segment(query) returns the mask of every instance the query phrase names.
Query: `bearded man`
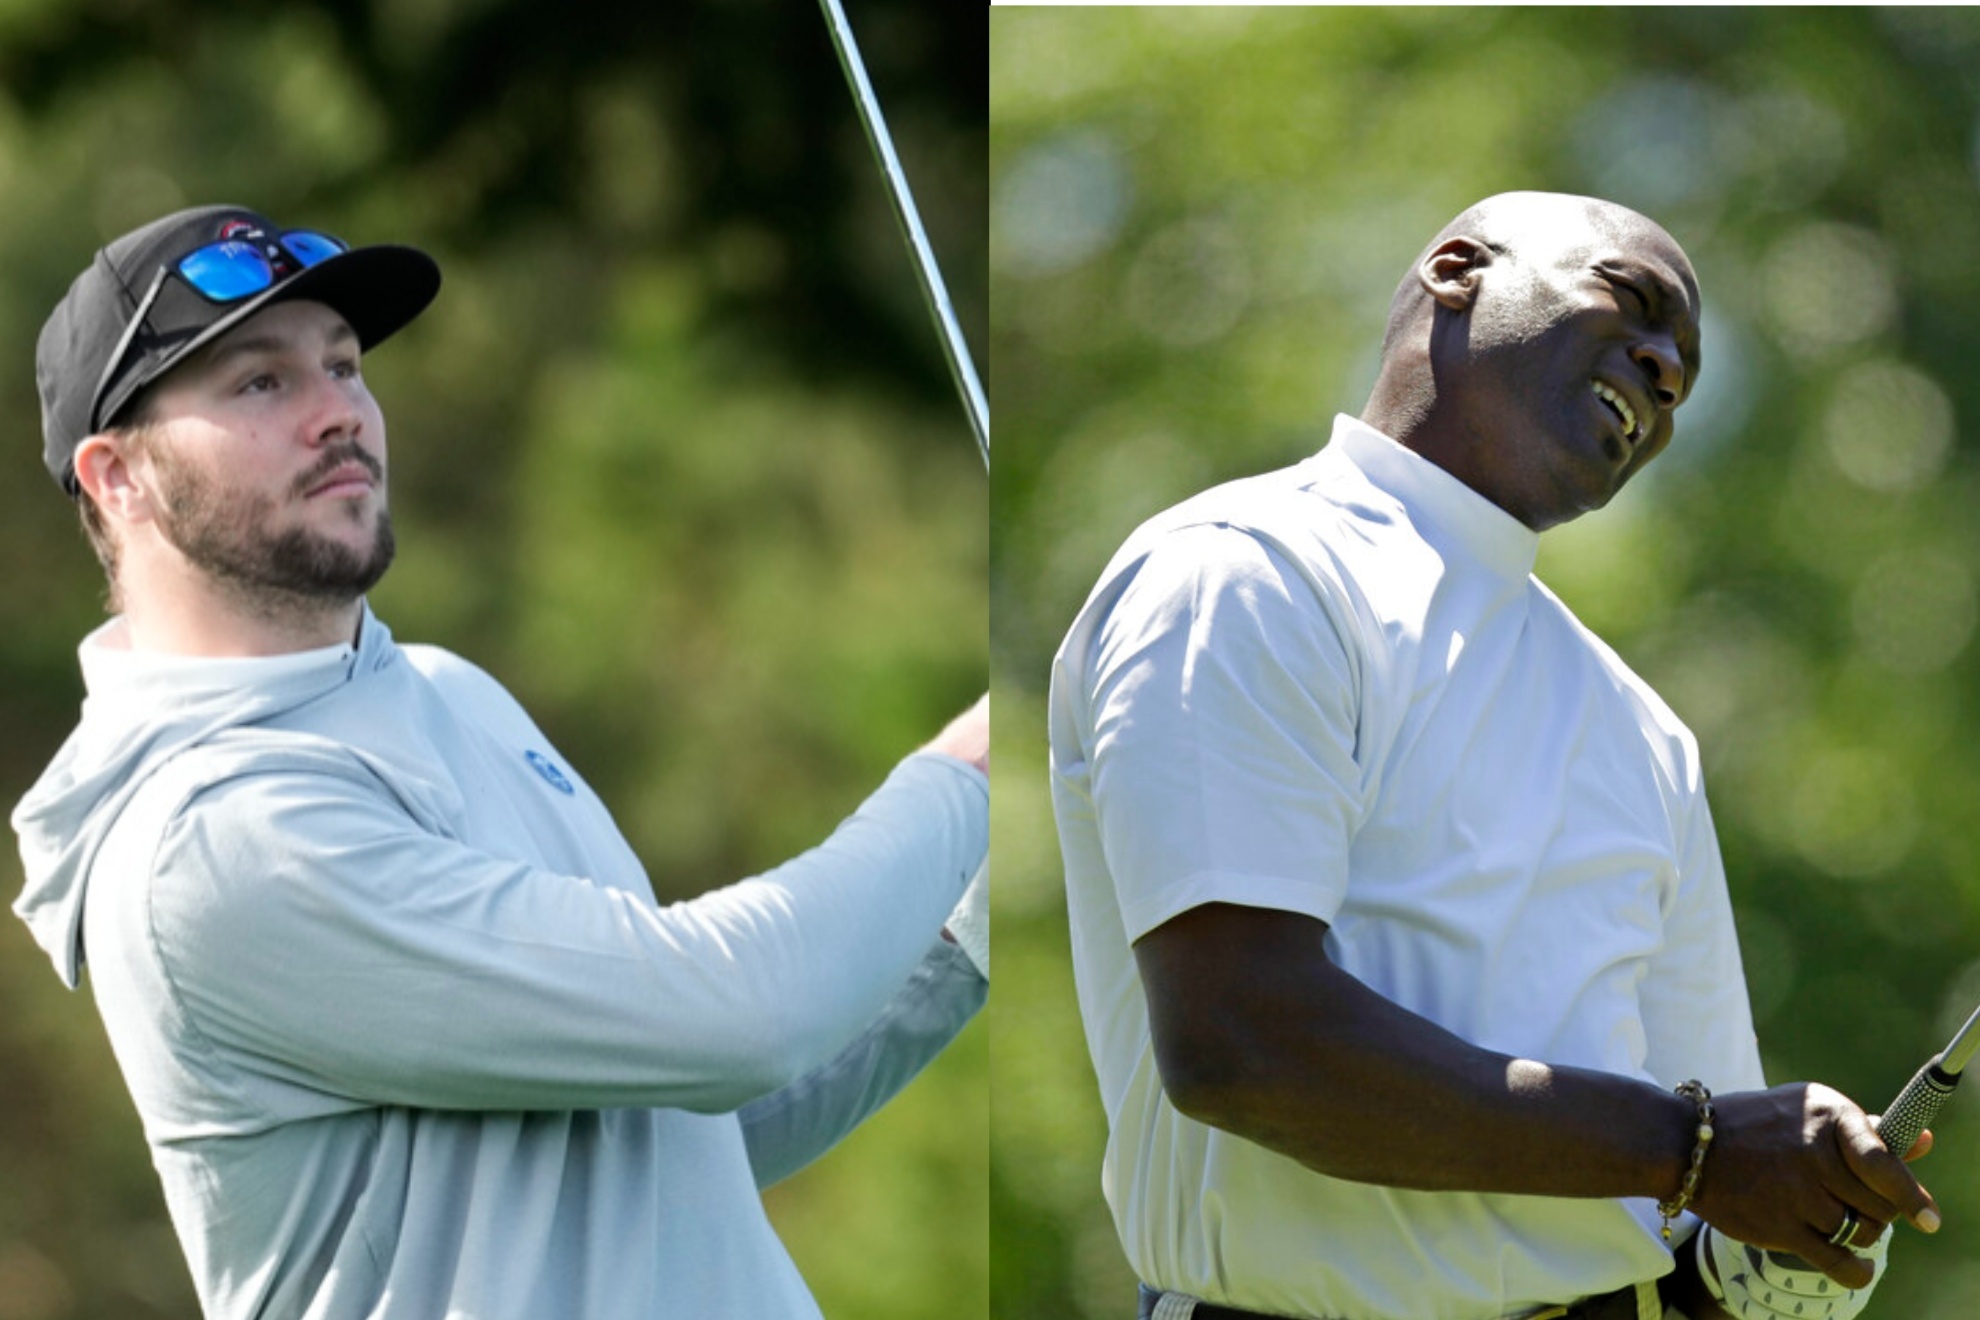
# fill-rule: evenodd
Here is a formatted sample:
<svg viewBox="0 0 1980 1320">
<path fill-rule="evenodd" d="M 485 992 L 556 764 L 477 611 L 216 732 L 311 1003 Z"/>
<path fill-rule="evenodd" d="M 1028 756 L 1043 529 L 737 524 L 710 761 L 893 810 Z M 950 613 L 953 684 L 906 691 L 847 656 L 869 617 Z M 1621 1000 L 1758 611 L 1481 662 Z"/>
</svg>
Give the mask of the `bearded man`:
<svg viewBox="0 0 1980 1320">
<path fill-rule="evenodd" d="M 207 207 L 167 216 L 106 246 L 45 324 L 37 356 L 47 468 L 81 511 L 108 573 L 115 616 L 80 645 L 88 696 L 81 725 L 15 813 L 28 882 L 16 907 L 71 988 L 87 969 L 208 1317 L 421 1320 L 444 1316 L 648 1320 L 659 1315 L 815 1320 L 819 1312 L 765 1217 L 757 1192 L 829 1148 L 908 1081 L 982 1005 L 988 982 L 980 887 L 963 897 L 987 850 L 987 708 L 981 703 L 912 756 L 821 846 L 770 873 L 664 909 L 604 804 L 493 677 L 445 650 L 398 644 L 364 599 L 393 561 L 384 417 L 361 372 L 362 355 L 419 315 L 440 288 L 432 259 L 406 246 L 358 247 L 236 207 Z"/>
</svg>

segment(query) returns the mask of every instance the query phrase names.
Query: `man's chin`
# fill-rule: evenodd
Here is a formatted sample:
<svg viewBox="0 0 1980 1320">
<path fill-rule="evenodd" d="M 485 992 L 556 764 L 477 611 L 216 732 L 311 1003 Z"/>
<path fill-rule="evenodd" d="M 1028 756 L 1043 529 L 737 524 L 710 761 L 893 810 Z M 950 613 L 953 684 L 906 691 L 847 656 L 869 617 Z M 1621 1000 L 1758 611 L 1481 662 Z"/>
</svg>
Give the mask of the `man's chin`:
<svg viewBox="0 0 1980 1320">
<path fill-rule="evenodd" d="M 380 581 L 395 559 L 396 542 L 389 516 L 381 510 L 371 536 L 353 539 L 331 536 L 307 527 L 293 527 L 265 541 L 250 561 L 234 565 L 239 570 L 232 574 L 242 585 L 327 604 L 351 602 L 363 596 Z"/>
<path fill-rule="evenodd" d="M 1531 509 L 1520 519 L 1534 531 L 1543 532 L 1603 508 L 1611 501 L 1630 475 L 1627 471 L 1617 472 L 1613 468 L 1602 471 L 1579 470 L 1559 474 L 1552 500 L 1544 507 Z"/>
</svg>

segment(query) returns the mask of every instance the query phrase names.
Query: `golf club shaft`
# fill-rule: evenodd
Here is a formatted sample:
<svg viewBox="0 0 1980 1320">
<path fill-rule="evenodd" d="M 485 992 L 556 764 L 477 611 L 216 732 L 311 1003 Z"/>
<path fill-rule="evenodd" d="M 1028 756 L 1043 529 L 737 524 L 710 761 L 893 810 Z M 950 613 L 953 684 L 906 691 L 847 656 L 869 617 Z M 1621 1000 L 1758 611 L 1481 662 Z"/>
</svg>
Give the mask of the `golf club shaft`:
<svg viewBox="0 0 1980 1320">
<path fill-rule="evenodd" d="M 839 0 L 821 0 L 831 34 L 868 138 L 887 184 L 894 209 L 911 251 L 924 297 L 936 322 L 948 366 L 960 394 L 987 471 L 989 466 L 988 404 L 967 345 L 956 320 L 938 264 L 930 246 L 875 95 L 871 87 L 853 35 Z"/>
</svg>

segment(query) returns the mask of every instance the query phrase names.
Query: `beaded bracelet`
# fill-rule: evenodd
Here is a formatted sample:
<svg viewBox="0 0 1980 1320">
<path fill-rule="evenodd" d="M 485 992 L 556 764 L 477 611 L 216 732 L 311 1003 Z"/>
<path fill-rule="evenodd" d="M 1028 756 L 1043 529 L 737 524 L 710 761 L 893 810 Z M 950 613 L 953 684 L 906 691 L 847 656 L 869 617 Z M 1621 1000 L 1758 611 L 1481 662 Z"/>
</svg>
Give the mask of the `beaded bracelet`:
<svg viewBox="0 0 1980 1320">
<path fill-rule="evenodd" d="M 1667 1244 L 1670 1240 L 1673 1222 L 1689 1206 L 1695 1195 L 1704 1159 L 1714 1137 L 1714 1111 L 1709 1090 L 1700 1082 L 1694 1079 L 1679 1084 L 1675 1089 L 1676 1093 L 1693 1101 L 1696 1105 L 1699 1119 L 1691 1161 L 1677 1196 L 1670 1201 L 1658 1203 L 1657 1209 L 1662 1219 L 1662 1237 Z"/>
</svg>

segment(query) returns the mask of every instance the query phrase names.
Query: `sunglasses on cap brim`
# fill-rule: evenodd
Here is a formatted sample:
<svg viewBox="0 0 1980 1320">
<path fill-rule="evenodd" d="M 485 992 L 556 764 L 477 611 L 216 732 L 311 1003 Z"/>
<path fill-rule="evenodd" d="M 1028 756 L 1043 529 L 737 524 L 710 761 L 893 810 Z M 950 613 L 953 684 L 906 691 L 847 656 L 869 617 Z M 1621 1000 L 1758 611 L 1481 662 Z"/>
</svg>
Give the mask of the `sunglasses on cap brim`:
<svg viewBox="0 0 1980 1320">
<path fill-rule="evenodd" d="M 285 232 L 273 241 L 280 253 L 273 259 L 261 243 L 244 239 L 223 239 L 197 248 L 172 263 L 160 267 L 128 323 L 101 376 L 91 400 L 89 426 L 92 433 L 101 429 L 100 409 L 106 395 L 167 279 L 176 277 L 206 300 L 223 306 L 260 294 L 288 277 L 349 250 L 343 241 L 316 231 L 296 230 Z"/>
</svg>

